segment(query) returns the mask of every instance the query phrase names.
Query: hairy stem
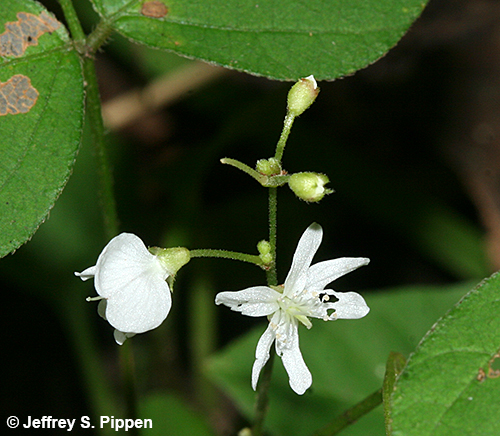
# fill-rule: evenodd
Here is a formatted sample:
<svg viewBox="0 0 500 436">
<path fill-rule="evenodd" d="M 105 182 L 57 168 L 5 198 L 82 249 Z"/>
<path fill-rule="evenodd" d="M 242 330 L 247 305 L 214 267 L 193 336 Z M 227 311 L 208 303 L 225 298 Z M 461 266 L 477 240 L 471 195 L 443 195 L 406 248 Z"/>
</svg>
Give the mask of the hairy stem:
<svg viewBox="0 0 500 436">
<path fill-rule="evenodd" d="M 263 368 L 259 378 L 259 382 L 257 388 L 257 394 L 255 406 L 255 416 L 252 431 L 252 436 L 261 436 L 263 431 L 263 425 L 267 413 L 269 396 L 268 393 L 270 385 L 275 354 L 274 348 L 271 346 L 270 354 L 270 358 Z M 267 280 L 268 286 L 277 286 L 278 282 L 277 278 L 276 257 L 277 231 L 277 188 L 269 188 L 269 240 L 273 261 L 270 267 L 267 271 Z"/>
<path fill-rule="evenodd" d="M 87 85 L 86 90 L 87 95 L 86 102 L 86 108 L 88 120 L 90 126 L 92 141 L 94 145 L 97 157 L 100 182 L 100 186 L 101 204 L 106 236 L 108 240 L 114 237 L 118 232 L 119 225 L 113 187 L 113 181 L 107 151 L 107 144 L 101 111 L 101 104 L 94 61 L 92 58 L 86 57 L 83 60 L 83 65 L 85 80 Z"/>
<path fill-rule="evenodd" d="M 295 118 L 295 116 L 288 111 L 284 121 L 284 124 L 282 132 L 276 147 L 275 159 L 276 158 L 280 164 L 283 156 L 284 150 L 289 134 Z"/>
<path fill-rule="evenodd" d="M 202 257 L 215 258 L 222 258 L 236 260 L 255 264 L 255 265 L 261 266 L 264 264 L 259 256 L 236 252 L 223 250 L 213 249 L 196 249 L 194 250 L 190 250 L 190 254 L 191 258 L 198 258 Z"/>
<path fill-rule="evenodd" d="M 97 43 L 91 50 L 85 46 L 85 35 L 71 0 L 59 0 L 72 35 L 76 48 L 81 55 L 84 77 L 86 84 L 86 113 L 91 133 L 92 141 L 95 147 L 98 163 L 100 183 L 101 205 L 106 236 L 108 240 L 117 235 L 119 227 L 110 166 L 107 155 L 107 144 L 101 111 L 101 104 L 94 60 L 89 54 L 98 48 Z M 135 419 L 137 415 L 136 410 L 136 401 L 133 358 L 130 342 L 120 348 L 120 358 L 121 374 L 124 387 L 124 393 L 127 418 Z M 104 37 L 99 40 L 99 44 L 104 43 Z M 133 430 L 136 435 L 137 430 Z"/>
<path fill-rule="evenodd" d="M 95 53 L 107 40 L 112 32 L 113 28 L 111 22 L 102 18 L 101 20 L 94 29 L 88 36 L 86 40 L 86 50 L 90 53 Z"/>
<path fill-rule="evenodd" d="M 234 159 L 228 158 L 222 158 L 224 159 L 220 159 L 221 163 L 230 165 L 239 169 L 252 177 L 260 183 L 263 184 L 267 179 L 267 177 L 261 174 L 247 165 Z"/>
<path fill-rule="evenodd" d="M 271 247 L 271 251 L 273 262 L 270 268 L 267 272 L 267 281 L 269 286 L 277 286 L 278 284 L 276 263 L 277 247 L 277 188 L 269 188 L 269 195 L 268 199 L 269 203 L 269 242 Z"/>
</svg>

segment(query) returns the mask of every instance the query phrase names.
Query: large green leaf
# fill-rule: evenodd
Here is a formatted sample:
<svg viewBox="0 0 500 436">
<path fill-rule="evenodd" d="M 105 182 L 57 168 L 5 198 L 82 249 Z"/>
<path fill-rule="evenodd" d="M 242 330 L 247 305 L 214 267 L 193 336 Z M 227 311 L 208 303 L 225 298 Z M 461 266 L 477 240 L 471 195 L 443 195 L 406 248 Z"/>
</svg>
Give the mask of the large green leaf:
<svg viewBox="0 0 500 436">
<path fill-rule="evenodd" d="M 3 139 L 0 148 L 0 257 L 12 252 L 29 239 L 44 220 L 63 188 L 70 174 L 80 142 L 83 122 L 83 79 L 79 58 L 70 45 L 68 35 L 64 27 L 38 3 L 28 0 L 4 0 L 0 9 L 0 53 L 0 131 Z"/>
<path fill-rule="evenodd" d="M 305 360 L 313 376 L 313 387 L 303 396 L 296 395 L 289 386 L 288 379 L 280 360 L 276 359 L 271 387 L 269 413 L 267 424 L 269 431 L 276 436 L 284 435 L 305 436 L 322 427 L 347 408 L 353 405 L 381 387 L 386 369 L 386 362 L 391 351 L 398 351 L 407 355 L 414 349 L 419 340 L 438 318 L 466 293 L 471 285 L 463 284 L 458 286 L 446 288 L 434 287 L 414 287 L 364 295 L 371 310 L 368 316 L 360 320 L 329 322 L 315 320 L 313 328 L 300 330 L 301 349 Z M 258 338 L 266 328 L 262 325 L 231 344 L 212 359 L 208 368 L 209 377 L 230 395 L 245 415 L 252 419 L 255 395 L 250 386 L 250 376 Z M 370 414 L 351 429 L 344 430 L 343 435 L 375 435 L 384 433 L 384 420 L 380 409 L 374 414 Z M 300 413 L 288 413 L 300 409 Z"/>
<path fill-rule="evenodd" d="M 500 372 L 499 368 L 500 354 L 500 275 L 496 274 L 485 281 L 472 291 L 435 325 L 423 340 L 415 353 L 409 360 L 407 366 L 398 380 L 392 398 L 392 436 L 443 436 L 447 435 L 476 436 L 496 436 L 500 434 Z"/>
<path fill-rule="evenodd" d="M 353 73 L 377 60 L 396 44 L 421 12 L 426 2 L 422 0 L 259 0 L 227 0 L 223 1 L 203 0 L 146 1 L 140 0 L 92 0 L 97 11 L 103 16 L 113 21 L 116 29 L 124 35 L 136 41 L 153 47 L 171 50 L 183 55 L 217 63 L 225 67 L 282 80 L 293 80 L 312 74 L 318 79 L 332 79 Z"/>
</svg>

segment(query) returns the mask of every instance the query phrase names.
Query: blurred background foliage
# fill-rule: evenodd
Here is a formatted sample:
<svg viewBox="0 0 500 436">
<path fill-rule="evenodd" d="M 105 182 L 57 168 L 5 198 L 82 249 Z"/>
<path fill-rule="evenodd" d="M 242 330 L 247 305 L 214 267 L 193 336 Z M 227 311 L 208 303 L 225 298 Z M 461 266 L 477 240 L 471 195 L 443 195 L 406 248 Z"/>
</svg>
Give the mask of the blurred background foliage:
<svg viewBox="0 0 500 436">
<path fill-rule="evenodd" d="M 367 318 L 356 322 L 320 323 L 301 336 L 304 356 L 314 375 L 313 389 L 303 398 L 290 391 L 279 360 L 271 394 L 270 430 L 277 435 L 308 434 L 379 387 L 389 350 L 409 354 L 423 335 L 467 290 L 499 267 L 500 167 L 498 136 L 499 113 L 499 3 L 492 0 L 433 0 L 406 36 L 386 57 L 351 77 L 320 84 L 321 92 L 315 104 L 296 121 L 284 155 L 284 167 L 288 172 L 313 171 L 327 174 L 336 192 L 315 205 L 299 201 L 286 187 L 279 191 L 278 270 L 283 282 L 296 244 L 304 229 L 314 220 L 323 226 L 325 235 L 316 260 L 346 256 L 370 257 L 371 264 L 337 281 L 335 290 L 358 290 L 373 309 Z M 221 157 L 232 157 L 253 166 L 257 159 L 271 157 L 281 130 L 289 84 L 215 69 L 202 80 L 206 65 L 132 44 L 115 34 L 96 60 L 109 135 L 121 229 L 138 234 L 148 245 L 183 245 L 189 248 L 217 248 L 256 253 L 256 243 L 267 236 L 267 191 L 243 173 L 219 163 Z M 106 242 L 100 216 L 96 166 L 88 134 L 82 144 L 74 173 L 47 220 L 27 245 L 0 261 L 0 279 L 3 292 L 4 372 L 0 409 L 9 415 L 69 417 L 108 415 L 122 417 L 118 351 L 110 326 L 97 316 L 95 303 L 85 303 L 85 297 L 95 293 L 91 285 L 77 280 L 72 273 L 93 265 Z M 196 259 L 181 270 L 176 281 L 173 310 L 161 328 L 132 339 L 141 416 L 154 419 L 156 434 L 235 434 L 251 416 L 250 370 L 257 338 L 264 329 L 263 320 L 248 318 L 213 305 L 215 292 L 240 289 L 265 282 L 264 273 L 253 266 L 226 260 Z M 161 89 L 181 88 L 185 90 L 121 124 L 115 101 L 134 89 L 140 93 L 157 80 Z M 374 413 L 345 432 L 352 435 L 383 435 L 382 415 Z M 87 0 L 74 0 L 88 31 L 97 20 Z M 41 2 L 63 21 L 57 2 L 48 0 Z M 290 409 L 299 415 L 290 419 Z"/>
</svg>

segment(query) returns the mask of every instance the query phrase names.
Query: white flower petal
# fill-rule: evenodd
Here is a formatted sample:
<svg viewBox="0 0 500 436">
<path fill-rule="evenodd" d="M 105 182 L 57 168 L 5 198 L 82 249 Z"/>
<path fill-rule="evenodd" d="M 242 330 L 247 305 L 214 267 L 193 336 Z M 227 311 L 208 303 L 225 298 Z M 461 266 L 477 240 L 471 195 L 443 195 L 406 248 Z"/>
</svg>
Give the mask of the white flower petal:
<svg viewBox="0 0 500 436">
<path fill-rule="evenodd" d="M 170 290 L 165 280 L 170 275 L 158 258 L 149 252 L 140 238 L 135 235 L 127 233 L 122 233 L 110 241 L 100 255 L 94 268 L 95 278 L 95 287 L 98 294 L 107 299 L 106 305 L 105 316 L 109 323 L 119 331 L 130 333 L 141 333 L 158 327 L 167 316 L 171 307 L 171 299 Z"/>
<path fill-rule="evenodd" d="M 96 266 L 93 266 L 86 269 L 82 272 L 81 273 L 75 272 L 74 274 L 79 277 L 84 281 L 94 277 L 95 275 L 96 270 Z"/>
<path fill-rule="evenodd" d="M 270 323 L 266 330 L 260 338 L 256 348 L 256 354 L 255 352 L 256 359 L 252 368 L 252 386 L 253 390 L 256 390 L 257 384 L 259 377 L 260 373 L 262 369 L 269 359 L 270 355 L 270 348 L 275 338 L 275 333 Z"/>
<path fill-rule="evenodd" d="M 149 252 L 140 238 L 135 235 L 127 233 L 122 233 L 111 240 L 101 253 L 96 264 L 95 281 L 95 285 L 97 293 L 106 298 L 110 297 L 123 286 L 126 286 L 128 282 L 142 276 L 144 272 L 160 277 L 163 281 L 167 278 L 169 274 L 165 269 L 162 263 L 154 255 Z"/>
<path fill-rule="evenodd" d="M 345 257 L 321 262 L 315 264 L 310 267 L 307 273 L 307 282 L 305 286 L 309 291 L 319 291 L 324 290 L 325 286 L 342 276 L 356 269 L 369 263 L 369 259 L 365 258 L 349 258 Z"/>
<path fill-rule="evenodd" d="M 121 284 L 121 287 L 114 289 L 113 295 L 107 300 L 106 313 L 106 318 L 110 324 L 118 330 L 125 332 L 138 333 L 142 333 L 157 327 L 164 321 L 170 310 L 172 302 L 170 290 L 167 282 L 160 277 L 152 275 L 146 271 L 141 274 L 129 277 L 129 280 Z"/>
<path fill-rule="evenodd" d="M 292 265 L 284 283 L 284 295 L 290 297 L 297 292 L 302 292 L 305 286 L 307 278 L 307 272 L 314 256 L 321 242 L 323 233 L 320 224 L 313 223 L 304 232 L 299 241 L 293 258 Z"/>
<path fill-rule="evenodd" d="M 345 292 L 345 293 L 326 290 L 326 294 L 333 295 L 340 300 L 333 303 L 328 304 L 335 309 L 335 316 L 339 319 L 358 319 L 367 315 L 370 310 L 362 296 L 355 292 Z"/>
<path fill-rule="evenodd" d="M 286 348 L 279 347 L 280 341 L 276 342 L 277 353 L 281 356 L 284 366 L 288 374 L 290 386 L 297 394 L 301 395 L 312 385 L 312 376 L 303 359 L 299 346 L 298 324 L 295 324 L 288 339 Z"/>
<path fill-rule="evenodd" d="M 234 292 L 222 292 L 217 294 L 215 302 L 218 305 L 223 304 L 231 308 L 231 310 L 240 312 L 244 315 L 255 317 L 270 315 L 279 309 L 277 301 L 281 296 L 282 294 L 266 286 L 257 286 Z"/>
</svg>

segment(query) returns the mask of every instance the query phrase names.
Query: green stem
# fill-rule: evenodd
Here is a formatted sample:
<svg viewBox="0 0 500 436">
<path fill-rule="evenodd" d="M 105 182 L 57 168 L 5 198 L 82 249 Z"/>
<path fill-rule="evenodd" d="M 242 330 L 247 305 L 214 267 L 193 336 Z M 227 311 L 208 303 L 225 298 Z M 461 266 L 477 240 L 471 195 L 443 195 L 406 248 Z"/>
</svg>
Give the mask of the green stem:
<svg viewBox="0 0 500 436">
<path fill-rule="evenodd" d="M 381 388 L 357 404 L 347 410 L 330 423 L 325 426 L 321 429 L 312 434 L 312 436 L 333 436 L 337 434 L 345 428 L 355 422 L 360 418 L 374 409 L 381 404 L 383 399 L 382 394 L 383 389 Z"/>
<path fill-rule="evenodd" d="M 96 149 L 101 187 L 101 199 L 105 230 L 107 239 L 110 239 L 118 233 L 118 222 L 115 199 L 114 197 L 112 177 L 107 155 L 107 147 L 101 109 L 101 104 L 94 61 L 91 57 L 84 55 L 82 58 L 84 74 L 86 85 L 86 111 L 91 131 L 92 141 Z M 72 35 L 78 46 L 85 39 L 85 35 L 71 0 L 59 0 Z M 104 32 L 104 25 L 98 25 L 94 34 L 100 29 L 97 33 L 103 37 L 97 39 L 102 44 L 104 40 L 104 34 L 109 35 L 109 29 Z M 97 49 L 97 45 L 92 48 Z"/>
<path fill-rule="evenodd" d="M 76 41 L 81 41 L 85 39 L 85 35 L 84 32 L 73 5 L 72 0 L 59 0 L 62 9 L 73 39 Z"/>
<path fill-rule="evenodd" d="M 275 352 L 273 347 L 270 352 L 270 358 L 263 368 L 259 378 L 259 382 L 257 388 L 257 394 L 255 406 L 255 416 L 252 431 L 252 436 L 261 436 L 262 434 L 264 421 L 266 416 L 269 397 L 268 393 L 272 374 Z M 277 233 L 277 188 L 269 188 L 269 240 L 273 261 L 270 267 L 267 271 L 267 280 L 268 286 L 277 286 L 278 282 L 277 277 L 276 259 Z"/>
<path fill-rule="evenodd" d="M 76 46 L 82 55 L 83 70 L 86 84 L 86 112 L 97 157 L 101 189 L 101 195 L 102 209 L 106 238 L 110 239 L 118 234 L 118 220 L 114 195 L 112 177 L 107 155 L 107 144 L 101 111 L 101 104 L 94 61 L 87 53 L 88 47 L 83 52 L 81 48 L 85 37 L 83 30 L 71 0 L 59 0 Z M 130 343 L 126 343 L 120 349 L 120 364 L 125 396 L 125 417 L 133 419 L 137 418 L 133 357 Z M 90 48 L 95 51 L 105 40 L 104 36 Z M 99 35 L 103 35 L 104 31 L 100 30 Z M 97 26 L 97 30 L 104 27 Z M 137 435 L 137 430 L 133 431 Z M 108 30 L 106 38 L 110 31 Z"/>
<path fill-rule="evenodd" d="M 243 253 L 236 252 L 224 250 L 212 249 L 196 249 L 194 250 L 190 250 L 190 254 L 191 258 L 199 258 L 203 257 L 212 258 L 222 258 L 236 260 L 251 263 L 260 266 L 264 265 L 260 257 L 256 255 L 251 255 Z"/>
<path fill-rule="evenodd" d="M 245 164 L 237 160 L 230 158 L 224 158 L 219 161 L 223 164 L 227 164 L 234 167 L 239 169 L 252 177 L 263 185 L 268 178 L 252 168 Z"/>
<path fill-rule="evenodd" d="M 285 118 L 284 123 L 283 129 L 279 140 L 277 144 L 276 149 L 275 157 L 280 164 L 282 159 L 286 143 L 292 126 L 294 121 L 295 117 L 292 113 L 288 112 Z"/>
<path fill-rule="evenodd" d="M 86 47 L 89 53 L 94 53 L 106 42 L 113 30 L 111 22 L 105 19 L 101 19 L 101 20 L 94 29 L 88 36 L 86 40 Z"/>
<path fill-rule="evenodd" d="M 274 348 L 271 348 L 269 359 L 263 368 L 259 378 L 259 382 L 257 388 L 257 396 L 255 406 L 255 414 L 254 423 L 252 429 L 252 436 L 261 436 L 263 432 L 263 424 L 268 408 L 268 399 L 269 401 L 268 393 L 270 385 L 275 354 Z"/>
<path fill-rule="evenodd" d="M 100 179 L 100 185 L 101 203 L 106 236 L 107 240 L 113 238 L 118 232 L 119 225 L 113 188 L 113 183 L 110 165 L 108 160 L 107 151 L 107 143 L 101 110 L 101 104 L 94 61 L 91 57 L 84 57 L 83 62 L 84 76 L 87 84 L 86 89 L 86 109 L 93 143 L 95 147 L 98 163 L 98 167 Z"/>
<path fill-rule="evenodd" d="M 271 266 L 267 272 L 267 281 L 269 286 L 277 286 L 278 284 L 276 263 L 277 249 L 277 188 L 269 188 L 269 195 L 268 199 L 269 203 L 269 242 L 271 247 L 271 251 L 273 262 Z"/>
</svg>

